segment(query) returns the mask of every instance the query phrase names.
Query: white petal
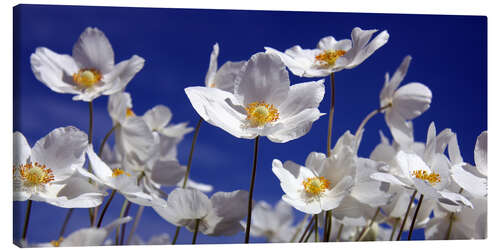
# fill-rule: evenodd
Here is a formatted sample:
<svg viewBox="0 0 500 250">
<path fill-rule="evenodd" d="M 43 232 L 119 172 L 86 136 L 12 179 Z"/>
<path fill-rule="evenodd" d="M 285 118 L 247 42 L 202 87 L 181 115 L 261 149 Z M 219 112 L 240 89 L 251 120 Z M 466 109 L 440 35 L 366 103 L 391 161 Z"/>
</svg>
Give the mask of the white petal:
<svg viewBox="0 0 500 250">
<path fill-rule="evenodd" d="M 475 148 L 474 153 L 474 160 L 479 172 L 485 176 L 487 176 L 487 131 L 483 131 L 478 137 L 477 139 Z"/>
<path fill-rule="evenodd" d="M 58 93 L 71 93 L 76 94 L 81 92 L 77 89 L 73 82 L 72 75 L 80 70 L 70 55 L 62 55 L 55 53 L 49 49 L 41 47 L 36 49 L 35 53 L 31 54 L 30 58 L 31 68 L 36 78 L 52 90 Z"/>
<path fill-rule="evenodd" d="M 167 107 L 163 105 L 156 105 L 156 106 L 146 112 L 143 116 L 144 120 L 151 130 L 157 130 L 163 128 L 169 123 L 172 118 L 172 114 L 171 110 Z"/>
<path fill-rule="evenodd" d="M 241 70 L 245 64 L 246 62 L 245 61 L 233 62 L 229 61 L 222 65 L 222 66 L 217 72 L 214 78 L 213 83 L 214 83 L 216 88 L 232 93 L 234 92 L 234 88 L 237 76 L 240 74 Z"/>
<path fill-rule="evenodd" d="M 186 167 L 181 167 L 177 161 L 169 160 L 165 161 L 161 160 L 157 160 L 152 169 L 151 177 L 153 181 L 157 182 L 159 184 L 167 186 L 173 186 L 177 184 L 183 178 L 186 171 Z"/>
<path fill-rule="evenodd" d="M 167 203 L 169 208 L 175 210 L 179 217 L 179 219 L 197 219 L 202 218 L 207 215 L 212 206 L 211 202 L 206 195 L 201 192 L 197 190 L 191 189 L 184 189 L 178 188 L 171 192 L 168 198 Z"/>
<path fill-rule="evenodd" d="M 213 45 L 212 53 L 211 51 L 210 58 L 209 67 L 207 73 L 206 72 L 205 83 L 206 87 L 208 87 L 214 82 L 214 78 L 217 71 L 218 66 L 217 64 L 217 60 L 219 53 L 219 47 L 218 43 L 217 43 Z"/>
<path fill-rule="evenodd" d="M 428 109 L 430 105 L 432 98 L 432 93 L 429 88 L 422 84 L 418 83 L 410 83 L 405 85 L 400 88 L 394 93 L 393 104 L 392 109 L 396 110 L 397 112 L 407 120 L 411 120 L 420 115 Z"/>
<path fill-rule="evenodd" d="M 113 121 L 113 122 L 124 123 L 126 118 L 127 109 L 132 107 L 132 102 L 130 94 L 126 92 L 119 92 L 117 93 L 109 96 L 108 100 L 108 104 L 107 106 L 108 112 Z"/>
<path fill-rule="evenodd" d="M 88 136 L 83 132 L 75 127 L 69 126 L 70 127 L 57 128 L 41 139 L 37 141 L 32 150 L 31 161 L 36 162 L 43 165 L 44 164 L 54 172 L 54 180 L 57 181 L 67 178 L 74 172 L 74 168 L 78 168 L 83 166 L 85 159 L 84 153 L 88 144 Z"/>
<path fill-rule="evenodd" d="M 475 175 L 473 171 L 473 167 L 469 166 L 458 166 L 456 165 L 451 168 L 452 177 L 455 182 L 466 191 L 474 195 L 479 196 L 486 196 L 487 192 L 487 179 L 479 176 Z"/>
<path fill-rule="evenodd" d="M 200 183 L 188 178 L 186 185 L 186 188 L 196 189 L 202 192 L 203 192 L 207 193 L 212 191 L 213 190 L 213 186 L 208 184 Z M 183 180 L 181 180 L 177 185 L 178 187 L 182 187 L 183 183 Z"/>
<path fill-rule="evenodd" d="M 92 145 L 89 145 L 86 152 L 89 159 L 89 163 L 91 164 L 92 171 L 99 179 L 104 180 L 112 176 L 112 171 L 109 166 L 100 159 L 94 151 Z"/>
<path fill-rule="evenodd" d="M 207 122 L 222 129 L 238 138 L 254 139 L 257 135 L 255 132 L 250 131 L 243 128 L 243 122 L 246 118 L 244 108 L 240 106 L 236 106 L 238 103 L 235 98 L 231 93 L 214 88 L 198 87 L 191 87 L 184 89 L 192 105 L 199 115 Z"/>
<path fill-rule="evenodd" d="M 241 73 L 237 76 L 234 93 L 239 102 L 245 105 L 245 106 L 251 103 L 261 101 L 278 106 L 285 101 L 288 95 L 290 84 L 288 73 L 280 57 L 272 54 L 258 53 L 251 57 L 242 69 Z"/>
<path fill-rule="evenodd" d="M 447 191 L 439 191 L 439 193 L 441 196 L 441 198 L 439 198 L 439 201 L 448 204 L 456 203 L 457 205 L 461 205 L 473 208 L 471 201 L 470 201 L 465 197 L 459 194 Z"/>
<path fill-rule="evenodd" d="M 306 69 L 310 67 L 311 66 L 313 62 L 309 59 L 304 56 L 295 57 L 281 52 L 269 47 L 265 47 L 266 53 L 277 55 L 278 55 L 292 73 L 298 76 L 303 77 L 304 77 L 306 73 Z M 296 55 L 301 55 L 303 50 L 299 46 L 295 46 L 287 50 L 287 52 L 296 51 L 297 51 Z M 328 76 L 328 73 L 324 74 Z"/>
<path fill-rule="evenodd" d="M 114 66 L 113 70 L 107 74 L 103 75 L 102 81 L 106 83 L 103 87 L 102 92 L 105 95 L 110 95 L 124 90 L 127 85 L 138 72 L 143 68 L 145 61 L 141 56 L 133 55 L 130 59 L 123 61 L 118 64 Z"/>
<path fill-rule="evenodd" d="M 109 41 L 103 32 L 96 28 L 89 27 L 80 35 L 79 39 L 73 48 L 73 57 L 80 67 L 86 69 L 94 69 L 98 70 L 102 73 L 106 73 L 112 70 L 114 63 L 114 54 L 113 50 Z"/>
<path fill-rule="evenodd" d="M 276 127 L 276 130 L 267 135 L 268 139 L 274 142 L 279 143 L 284 143 L 301 137 L 308 133 L 312 127 L 312 123 L 320 118 L 325 113 L 320 113 L 318 109 L 314 108 L 315 109 L 306 109 L 298 114 L 283 120 L 278 123 L 279 127 Z"/>
<path fill-rule="evenodd" d="M 365 226 L 373 213 L 373 209 L 365 204 L 361 203 L 352 197 L 348 195 L 342 201 L 333 211 L 334 218 L 343 224 L 347 226 Z"/>
<path fill-rule="evenodd" d="M 15 132 L 13 135 L 13 165 L 16 167 L 23 164 L 26 164 L 28 159 L 30 156 L 31 152 L 31 148 L 23 134 L 19 132 Z"/>
<path fill-rule="evenodd" d="M 405 187 L 408 185 L 401 181 L 397 178 L 390 174 L 386 173 L 374 173 L 370 175 L 371 178 L 378 181 L 389 183 Z"/>
<path fill-rule="evenodd" d="M 280 181 L 280 184 L 283 190 L 290 198 L 297 199 L 301 196 L 301 189 L 303 191 L 302 180 L 309 177 L 314 177 L 314 174 L 308 168 L 302 167 L 295 163 L 290 161 L 285 161 L 284 167 L 280 160 L 274 159 L 272 163 L 272 169 L 273 173 L 277 176 Z"/>
<path fill-rule="evenodd" d="M 304 213 L 311 214 L 318 214 L 323 211 L 322 210 L 320 202 L 317 200 L 313 200 L 307 203 L 300 199 L 296 199 L 292 198 L 287 195 L 283 195 L 282 199 L 296 209 Z"/>
<path fill-rule="evenodd" d="M 416 189 L 419 193 L 423 194 L 425 199 L 437 199 L 441 197 L 441 196 L 435 188 L 430 184 L 426 181 L 420 179 L 414 178 L 413 177 L 413 181 Z"/>
<path fill-rule="evenodd" d="M 210 235 L 232 235 L 242 230 L 242 227 L 239 222 L 241 220 L 247 215 L 248 192 L 241 190 L 230 192 L 217 192 L 211 197 L 211 201 L 213 206 L 215 210 L 215 214 L 223 220 L 218 221 Z"/>
<path fill-rule="evenodd" d="M 395 141 L 404 148 L 409 147 L 413 142 L 413 130 L 411 125 L 407 122 L 405 120 L 399 113 L 392 109 L 389 109 L 385 115 L 385 119 L 388 126 L 392 134 Z"/>
<path fill-rule="evenodd" d="M 307 82 L 295 84 L 291 86 L 288 95 L 287 99 L 278 107 L 279 111 L 279 117 L 285 119 L 295 115 L 306 109 L 317 108 L 323 99 L 325 92 L 324 80 L 322 79 L 318 81 Z"/>
<path fill-rule="evenodd" d="M 381 107 L 382 107 L 387 104 L 385 102 L 392 99 L 394 93 L 406 75 L 411 60 L 411 56 L 406 56 L 390 80 L 387 80 L 387 77 L 383 88 L 380 94 Z M 386 77 L 388 76 L 387 74 Z"/>
<path fill-rule="evenodd" d="M 346 176 L 338 183 L 336 183 L 333 189 L 329 190 L 324 193 L 324 197 L 321 197 L 320 201 L 322 210 L 327 211 L 336 208 L 347 194 L 349 193 L 353 185 L 353 180 L 351 176 Z"/>
<path fill-rule="evenodd" d="M 451 163 L 454 165 L 463 163 L 463 159 L 461 155 L 460 151 L 456 134 L 454 134 L 451 138 L 449 143 L 448 146 L 448 152 L 450 159 Z"/>
<path fill-rule="evenodd" d="M 154 137 L 151 131 L 146 123 L 142 117 L 132 116 L 134 117 L 128 117 L 126 120 L 115 133 L 115 139 L 117 147 L 123 154 L 127 154 L 132 152 L 136 154 L 141 160 L 145 161 L 152 153 L 153 148 L 154 144 Z"/>
<path fill-rule="evenodd" d="M 365 60 L 378 49 L 387 43 L 389 36 L 388 32 L 384 30 L 375 37 L 372 41 L 368 43 L 373 33 L 374 33 L 378 30 L 363 30 L 357 27 L 352 30 L 351 36 L 352 42 L 352 49 L 348 51 L 344 57 L 349 58 L 349 63 L 344 67 L 349 69 L 353 68 L 360 64 Z"/>
<path fill-rule="evenodd" d="M 322 153 L 312 152 L 308 155 L 308 156 L 305 163 L 305 166 L 310 169 L 314 171 L 312 172 L 319 173 L 321 169 L 326 158 L 326 155 Z"/>
</svg>

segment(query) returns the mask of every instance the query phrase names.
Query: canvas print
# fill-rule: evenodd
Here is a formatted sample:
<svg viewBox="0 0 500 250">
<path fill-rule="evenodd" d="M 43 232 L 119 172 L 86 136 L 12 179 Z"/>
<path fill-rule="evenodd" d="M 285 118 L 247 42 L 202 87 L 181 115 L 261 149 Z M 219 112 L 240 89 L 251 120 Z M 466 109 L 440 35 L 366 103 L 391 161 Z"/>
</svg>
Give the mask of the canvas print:
<svg viewBox="0 0 500 250">
<path fill-rule="evenodd" d="M 14 6 L 14 33 L 13 230 L 13 243 L 21 247 L 53 247 L 62 246 L 291 243 L 423 240 L 463 240 L 487 238 L 487 17 L 478 16 L 313 12 L 37 5 Z"/>
</svg>

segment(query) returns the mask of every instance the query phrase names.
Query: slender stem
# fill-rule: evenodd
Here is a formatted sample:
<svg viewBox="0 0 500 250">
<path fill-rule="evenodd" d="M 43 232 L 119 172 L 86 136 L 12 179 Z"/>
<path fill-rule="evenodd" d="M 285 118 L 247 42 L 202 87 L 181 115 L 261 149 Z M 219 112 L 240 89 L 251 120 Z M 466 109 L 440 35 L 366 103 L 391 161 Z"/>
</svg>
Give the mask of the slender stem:
<svg viewBox="0 0 500 250">
<path fill-rule="evenodd" d="M 188 177 L 190 172 L 193 155 L 194 149 L 198 135 L 201 125 L 203 121 L 203 117 L 202 119 L 201 116 L 196 126 L 192 141 L 190 152 L 189 154 L 187 166 L 183 184 L 183 186 L 181 187 L 185 188 L 187 183 Z"/>
<path fill-rule="evenodd" d="M 391 104 L 389 104 L 383 107 L 377 108 L 379 109 L 374 110 L 367 115 L 358 127 L 355 134 L 355 138 L 357 138 L 368 121 L 372 118 L 377 114 L 381 112 L 387 108 L 391 106 Z"/>
<path fill-rule="evenodd" d="M 246 228 L 245 239 L 245 243 L 249 243 L 250 231 L 251 226 L 252 206 L 252 201 L 253 193 L 255 182 L 256 171 L 257 163 L 258 149 L 259 137 L 258 135 L 255 139 L 254 149 L 253 166 L 251 180 L 249 193 L 248 208 L 248 212 Z"/>
<path fill-rule="evenodd" d="M 445 240 L 449 240 L 451 235 L 452 225 L 453 227 L 453 222 L 455 217 L 455 213 L 450 213 L 449 225 L 447 231 L 447 232 Z M 459 193 L 460 195 L 463 191 L 463 188 L 460 188 Z"/>
<path fill-rule="evenodd" d="M 124 240 L 125 236 L 125 232 L 126 226 L 127 223 L 123 223 L 121 227 L 123 228 L 121 230 L 120 245 L 123 245 Z M 127 201 L 127 205 L 125 211 L 125 212 L 122 217 L 126 217 L 128 214 L 132 203 L 128 202 Z M 117 228 L 118 230 L 118 227 Z M 118 234 L 118 231 L 117 232 Z"/>
<path fill-rule="evenodd" d="M 359 241 L 363 239 L 369 230 L 372 226 L 378 215 L 380 211 L 380 207 L 378 207 L 375 214 L 374 215 L 371 219 L 370 223 L 366 226 L 363 229 L 356 241 Z"/>
<path fill-rule="evenodd" d="M 176 229 L 174 237 L 172 243 L 172 245 L 175 245 L 176 242 L 180 231 L 181 227 L 177 226 L 179 227 L 176 227 Z"/>
<path fill-rule="evenodd" d="M 344 227 L 344 224 L 340 224 L 339 229 L 336 236 L 336 241 L 338 242 L 340 241 L 342 232 Z"/>
<path fill-rule="evenodd" d="M 310 231 L 309 229 L 309 232 L 307 236 L 304 240 L 303 242 L 307 242 L 309 239 L 311 235 L 314 230 L 314 229 L 312 226 Z M 318 215 L 316 214 L 313 219 L 314 219 L 314 222 L 316 225 L 317 221 Z"/>
<path fill-rule="evenodd" d="M 127 199 L 125 199 L 122 205 L 119 218 L 122 218 L 126 216 L 125 214 L 128 213 L 129 204 L 130 204 Z M 115 245 L 119 245 L 120 243 L 119 239 L 120 237 L 120 227 L 119 225 L 116 229 L 115 240 Z"/>
<path fill-rule="evenodd" d="M 89 124 L 88 139 L 88 143 L 91 144 L 92 142 L 93 124 L 93 104 L 91 100 L 89 103 Z"/>
<path fill-rule="evenodd" d="M 26 239 L 28 226 L 31 210 L 32 204 L 32 200 L 28 200 L 27 204 L 27 208 L 25 216 L 25 220 L 23 229 L 22 240 L 24 242 L 26 242 Z"/>
<path fill-rule="evenodd" d="M 67 213 L 62 227 L 59 234 L 59 237 L 63 237 L 64 233 L 68 223 L 73 211 L 73 208 L 70 208 Z"/>
<path fill-rule="evenodd" d="M 422 203 L 424 196 L 425 195 L 421 194 L 417 207 L 414 214 L 412 222 L 410 228 L 408 236 L 408 240 L 411 240 L 412 235 L 414 227 L 417 217 L 418 213 Z"/>
<path fill-rule="evenodd" d="M 327 156 L 329 157 L 331 154 L 331 139 L 332 135 L 333 117 L 334 113 L 335 97 L 335 88 L 334 73 L 332 72 L 330 76 L 331 84 L 331 98 L 329 114 L 329 118 L 327 138 Z"/>
<path fill-rule="evenodd" d="M 115 195 L 116 191 L 117 190 L 113 190 L 101 213 L 99 220 L 97 224 L 97 228 L 101 228 L 99 227 L 101 226 L 104 215 L 106 212 L 111 202 L 111 201 Z"/>
<path fill-rule="evenodd" d="M 331 227 L 331 223 L 332 219 L 331 218 L 332 214 L 332 210 L 330 210 L 326 212 L 325 218 L 324 229 L 323 242 L 328 242 L 330 237 Z"/>
<path fill-rule="evenodd" d="M 397 218 L 395 224 L 393 226 L 390 238 L 389 240 L 392 241 L 398 225 L 399 224 L 400 218 Z"/>
<path fill-rule="evenodd" d="M 300 230 L 306 222 L 309 216 L 309 214 L 306 214 L 303 219 L 297 227 L 293 236 L 290 241 L 291 243 L 295 242 L 295 241 L 297 237 L 300 232 Z"/>
<path fill-rule="evenodd" d="M 302 235 L 299 240 L 299 244 L 301 241 L 302 243 L 307 233 L 311 227 L 314 220 L 314 216 L 313 216 L 306 227 Z"/>
<path fill-rule="evenodd" d="M 319 225 L 318 224 L 318 217 L 316 217 L 314 230 L 315 234 L 315 242 L 318 242 L 319 241 L 318 230 Z"/>
<path fill-rule="evenodd" d="M 405 224 L 410 211 L 411 205 L 412 205 L 414 200 L 417 193 L 417 191 L 415 190 L 412 195 L 409 203 L 403 220 L 397 237 L 397 241 L 399 241 L 401 239 L 402 233 L 403 233 Z"/>
<path fill-rule="evenodd" d="M 196 242 L 196 240 L 198 232 L 199 225 L 200 223 L 200 219 L 196 219 L 195 225 L 195 229 L 193 235 L 192 244 L 195 244 Z"/>
<path fill-rule="evenodd" d="M 138 226 L 140 219 L 141 219 L 144 208 L 144 206 L 140 206 L 137 211 L 134 221 L 134 223 L 127 239 L 127 240 L 126 244 L 129 245 L 134 234 Z"/>
</svg>

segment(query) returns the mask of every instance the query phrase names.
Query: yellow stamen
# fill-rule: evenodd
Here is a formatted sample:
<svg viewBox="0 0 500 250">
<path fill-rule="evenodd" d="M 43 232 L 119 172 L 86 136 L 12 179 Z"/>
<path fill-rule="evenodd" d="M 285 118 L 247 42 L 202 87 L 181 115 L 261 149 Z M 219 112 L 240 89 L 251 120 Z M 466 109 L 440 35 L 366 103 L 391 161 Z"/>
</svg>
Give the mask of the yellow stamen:
<svg viewBox="0 0 500 250">
<path fill-rule="evenodd" d="M 331 67 L 335 65 L 336 60 L 342 56 L 347 52 L 343 50 L 326 50 L 322 53 L 315 56 L 315 60 L 319 63 L 321 67 Z"/>
<path fill-rule="evenodd" d="M 273 122 L 279 119 L 279 113 L 277 109 L 272 104 L 268 104 L 261 101 L 262 102 L 254 102 L 249 104 L 245 109 L 247 112 L 247 119 L 250 123 L 251 127 L 258 127 L 263 126 L 268 123 Z"/>
<path fill-rule="evenodd" d="M 215 83 L 211 83 L 210 82 L 209 87 L 214 88 L 216 86 Z"/>
<path fill-rule="evenodd" d="M 20 166 L 19 170 L 19 174 L 24 183 L 25 186 L 34 187 L 38 187 L 49 183 L 54 180 L 54 176 L 51 169 L 47 168 L 46 165 L 42 165 L 36 162 L 34 164 L 30 163 L 25 164 Z"/>
<path fill-rule="evenodd" d="M 127 108 L 126 113 L 126 117 L 130 117 L 135 116 L 135 114 L 131 108 Z"/>
<path fill-rule="evenodd" d="M 100 81 L 102 76 L 101 75 L 99 71 L 95 69 L 80 69 L 78 73 L 74 73 L 73 76 L 73 81 L 79 86 L 83 88 L 87 88 L 91 87 L 95 84 Z"/>
<path fill-rule="evenodd" d="M 318 195 L 324 192 L 325 190 L 330 188 L 330 181 L 321 176 L 322 177 L 318 177 L 308 178 L 302 182 L 303 185 L 306 192 L 313 195 Z"/>
<path fill-rule="evenodd" d="M 53 240 L 50 242 L 53 247 L 59 247 L 64 238 L 63 238 L 61 235 L 57 241 L 55 240 Z"/>
<path fill-rule="evenodd" d="M 422 180 L 427 181 L 432 185 L 433 185 L 440 182 L 441 180 L 440 175 L 434 172 L 431 172 L 429 175 L 428 172 L 425 170 L 416 170 L 412 172 L 412 176 L 414 176 L 414 177 Z"/>
<path fill-rule="evenodd" d="M 132 176 L 130 174 L 119 168 L 114 168 L 112 173 L 112 177 L 116 177 L 124 174 L 128 176 Z"/>
</svg>

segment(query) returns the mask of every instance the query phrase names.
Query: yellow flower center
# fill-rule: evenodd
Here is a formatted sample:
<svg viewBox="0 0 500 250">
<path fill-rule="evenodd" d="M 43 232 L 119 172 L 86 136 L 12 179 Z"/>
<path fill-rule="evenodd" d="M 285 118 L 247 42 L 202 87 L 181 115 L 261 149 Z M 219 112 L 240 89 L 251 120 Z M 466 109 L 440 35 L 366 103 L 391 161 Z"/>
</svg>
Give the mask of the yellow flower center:
<svg viewBox="0 0 500 250">
<path fill-rule="evenodd" d="M 412 176 L 414 176 L 414 177 L 422 180 L 427 181 L 432 185 L 433 185 L 440 182 L 441 180 L 440 175 L 434 172 L 431 172 L 430 174 L 425 170 L 416 170 L 412 172 Z"/>
<path fill-rule="evenodd" d="M 211 83 L 210 82 L 209 87 L 214 88 L 216 86 L 215 83 Z"/>
<path fill-rule="evenodd" d="M 38 187 L 49 183 L 54 180 L 54 175 L 52 174 L 52 170 L 43 165 L 36 162 L 34 164 L 30 163 L 20 166 L 19 170 L 19 174 L 24 183 L 25 186 L 34 187 Z"/>
<path fill-rule="evenodd" d="M 347 52 L 343 50 L 326 50 L 321 53 L 315 56 L 315 60 L 319 63 L 321 67 L 330 67 L 334 66 L 337 59 L 342 56 Z"/>
<path fill-rule="evenodd" d="M 135 114 L 131 108 L 127 108 L 126 113 L 126 117 L 130 117 L 135 116 Z"/>
<path fill-rule="evenodd" d="M 100 81 L 102 76 L 101 75 L 99 71 L 95 69 L 80 69 L 78 73 L 74 73 L 73 76 L 73 81 L 79 86 L 83 88 L 87 88 L 91 87 L 95 84 Z"/>
<path fill-rule="evenodd" d="M 50 242 L 53 247 L 59 247 L 61 242 L 62 242 L 64 238 L 63 238 L 61 235 L 57 241 L 55 240 L 53 240 Z"/>
<path fill-rule="evenodd" d="M 124 174 L 128 176 L 132 176 L 130 174 L 119 168 L 114 168 L 112 172 L 112 177 L 116 177 Z"/>
<path fill-rule="evenodd" d="M 330 184 L 329 180 L 328 180 L 321 176 L 322 177 L 318 177 L 308 178 L 302 182 L 303 185 L 306 192 L 312 195 L 318 195 L 324 192 L 325 190 L 330 188 Z"/>
<path fill-rule="evenodd" d="M 247 119 L 252 127 L 258 127 L 263 126 L 267 123 L 273 122 L 279 119 L 279 114 L 277 109 L 272 104 L 268 104 L 263 102 L 253 102 L 248 105 L 245 109 L 247 112 Z"/>
</svg>

